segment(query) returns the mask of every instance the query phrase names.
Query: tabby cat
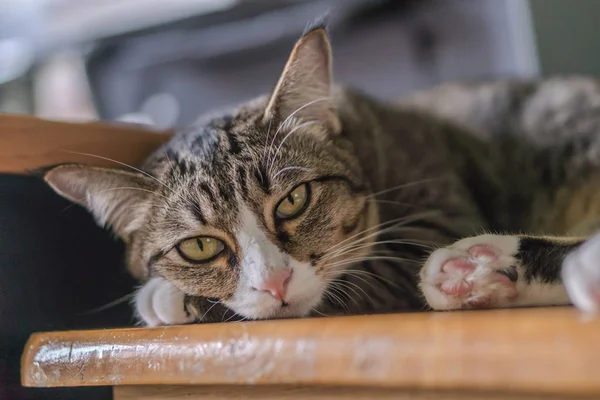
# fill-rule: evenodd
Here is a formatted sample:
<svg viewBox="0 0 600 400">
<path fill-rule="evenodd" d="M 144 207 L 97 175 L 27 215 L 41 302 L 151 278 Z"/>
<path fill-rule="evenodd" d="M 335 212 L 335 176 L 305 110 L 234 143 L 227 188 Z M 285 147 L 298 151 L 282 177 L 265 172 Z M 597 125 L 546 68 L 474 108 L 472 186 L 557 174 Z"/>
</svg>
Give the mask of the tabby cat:
<svg viewBox="0 0 600 400">
<path fill-rule="evenodd" d="M 370 313 L 430 309 L 436 310 L 566 304 L 571 300 L 588 311 L 600 305 L 600 268 L 595 268 L 600 255 L 600 238 L 584 243 L 600 218 L 600 87 L 597 81 L 583 78 L 564 78 L 533 82 L 506 82 L 445 86 L 415 95 L 397 104 L 384 104 L 349 88 L 333 86 L 331 48 L 325 29 L 319 25 L 310 27 L 295 46 L 272 93 L 232 110 L 205 117 L 180 132 L 139 169 L 112 169 L 70 164 L 49 168 L 44 179 L 59 194 L 87 208 L 101 225 L 109 226 L 126 244 L 128 269 L 144 283 L 134 298 L 139 319 L 149 326 L 195 322 Z"/>
</svg>

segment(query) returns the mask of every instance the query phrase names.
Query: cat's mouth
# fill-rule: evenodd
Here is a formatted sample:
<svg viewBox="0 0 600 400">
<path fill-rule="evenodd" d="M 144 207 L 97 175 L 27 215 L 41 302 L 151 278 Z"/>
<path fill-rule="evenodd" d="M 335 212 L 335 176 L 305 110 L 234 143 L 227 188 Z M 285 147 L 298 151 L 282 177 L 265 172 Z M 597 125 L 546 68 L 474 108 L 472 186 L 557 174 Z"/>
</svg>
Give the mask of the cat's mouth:
<svg viewBox="0 0 600 400">
<path fill-rule="evenodd" d="M 246 301 L 242 302 L 235 300 L 227 302 L 224 304 L 231 309 L 237 314 L 249 319 L 257 320 L 268 319 L 291 318 L 303 317 L 308 316 L 311 312 L 320 302 L 322 291 L 318 288 L 314 287 L 308 292 L 294 295 L 282 300 L 277 300 L 262 294 L 257 294 L 251 298 L 246 298 Z"/>
</svg>

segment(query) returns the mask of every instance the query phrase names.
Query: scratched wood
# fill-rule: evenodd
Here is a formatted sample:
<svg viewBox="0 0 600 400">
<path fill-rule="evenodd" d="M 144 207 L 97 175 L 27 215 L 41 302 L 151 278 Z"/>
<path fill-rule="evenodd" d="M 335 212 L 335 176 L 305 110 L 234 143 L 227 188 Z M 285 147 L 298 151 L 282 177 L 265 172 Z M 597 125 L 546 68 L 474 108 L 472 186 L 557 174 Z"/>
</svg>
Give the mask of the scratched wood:
<svg viewBox="0 0 600 400">
<path fill-rule="evenodd" d="M 113 159 L 126 164 L 138 165 L 153 151 L 169 139 L 170 133 L 154 132 L 131 126 L 100 123 L 69 123 L 44 120 L 27 116 L 0 114 L 0 173 L 26 173 L 33 169 L 68 162 L 78 162 L 102 166 L 119 167 L 117 163 L 107 160 Z M 74 152 L 92 154 L 96 156 L 76 154 Z"/>
<path fill-rule="evenodd" d="M 22 360 L 22 383 L 26 386 L 155 385 L 322 385 L 370 387 L 503 391 L 556 394 L 594 394 L 600 397 L 600 319 L 584 321 L 575 309 L 562 308 L 499 310 L 471 312 L 419 313 L 388 315 L 178 326 L 150 329 L 139 328 L 110 330 L 40 333 L 30 336 Z"/>
<path fill-rule="evenodd" d="M 158 385 L 156 386 L 115 386 L 114 391 L 114 400 L 175 400 L 179 399 L 218 400 L 375 400 L 519 400 L 597 400 L 598 396 L 578 396 L 574 397 L 570 395 L 549 395 L 514 393 L 494 393 L 478 391 L 453 391 L 423 390 L 392 388 L 364 387 L 288 386 L 191 386 L 170 386 Z"/>
</svg>

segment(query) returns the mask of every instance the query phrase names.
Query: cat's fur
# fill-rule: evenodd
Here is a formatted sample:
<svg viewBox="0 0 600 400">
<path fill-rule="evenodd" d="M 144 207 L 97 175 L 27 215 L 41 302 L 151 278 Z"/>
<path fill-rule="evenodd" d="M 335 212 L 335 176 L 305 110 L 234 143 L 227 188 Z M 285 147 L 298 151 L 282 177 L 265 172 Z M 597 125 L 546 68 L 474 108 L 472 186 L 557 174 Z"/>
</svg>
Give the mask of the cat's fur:
<svg viewBox="0 0 600 400">
<path fill-rule="evenodd" d="M 252 319 L 415 310 L 427 308 L 442 309 L 527 305 L 564 304 L 570 302 L 560 278 L 564 256 L 571 252 L 570 292 L 595 306 L 586 276 L 575 251 L 584 239 L 562 239 L 549 236 L 473 235 L 489 232 L 565 235 L 584 228 L 586 236 L 600 217 L 599 164 L 600 88 L 594 79 L 557 79 L 534 83 L 508 82 L 473 85 L 449 85 L 416 95 L 398 104 L 384 104 L 351 89 L 332 86 L 330 47 L 325 30 L 319 26 L 309 29 L 295 47 L 273 92 L 231 111 L 205 117 L 178 134 L 146 162 L 141 172 L 66 164 L 49 170 L 44 178 L 60 194 L 87 207 L 103 225 L 109 225 L 127 244 L 127 261 L 132 274 L 145 282 L 135 301 L 142 320 L 150 325 L 246 318 Z M 187 262 L 176 248 L 182 239 L 208 235 L 223 241 L 225 249 L 216 259 L 204 264 Z M 274 210 L 290 191 L 307 182 L 311 196 L 306 210 L 295 219 L 278 220 Z M 257 289 L 282 269 L 292 274 L 283 299 Z"/>
</svg>

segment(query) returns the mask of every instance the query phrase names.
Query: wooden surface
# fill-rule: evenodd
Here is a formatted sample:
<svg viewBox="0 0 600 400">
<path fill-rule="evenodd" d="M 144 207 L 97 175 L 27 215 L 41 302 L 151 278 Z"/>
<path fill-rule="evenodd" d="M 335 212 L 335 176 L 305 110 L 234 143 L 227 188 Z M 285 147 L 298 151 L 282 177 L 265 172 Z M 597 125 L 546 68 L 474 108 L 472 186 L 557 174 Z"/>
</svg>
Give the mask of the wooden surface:
<svg viewBox="0 0 600 400">
<path fill-rule="evenodd" d="M 361 386 L 367 387 L 505 391 L 564 394 L 596 394 L 600 399 L 600 319 L 585 320 L 572 308 L 542 308 L 469 312 L 422 313 L 373 316 L 194 325 L 147 329 L 133 329 L 39 333 L 31 336 L 22 357 L 22 383 L 27 386 L 154 385 L 182 385 L 198 384 L 224 385 L 255 384 Z"/>
<path fill-rule="evenodd" d="M 153 151 L 169 139 L 170 134 L 149 131 L 138 127 L 97 123 L 80 124 L 49 121 L 26 116 L 0 114 L 0 173 L 26 173 L 33 169 L 68 162 L 78 162 L 103 166 L 117 167 L 120 165 L 103 158 L 114 159 L 127 164 L 138 165 Z M 73 152 L 93 154 L 95 156 L 78 154 Z"/>
<path fill-rule="evenodd" d="M 294 386 L 200 386 L 115 386 L 114 391 L 114 400 L 175 400 L 179 399 L 218 400 L 584 400 L 599 400 L 597 395 L 588 396 L 554 395 L 548 395 L 513 393 L 508 392 L 496 393 L 477 391 L 452 391 L 422 390 L 394 388 L 360 387 Z"/>
</svg>

